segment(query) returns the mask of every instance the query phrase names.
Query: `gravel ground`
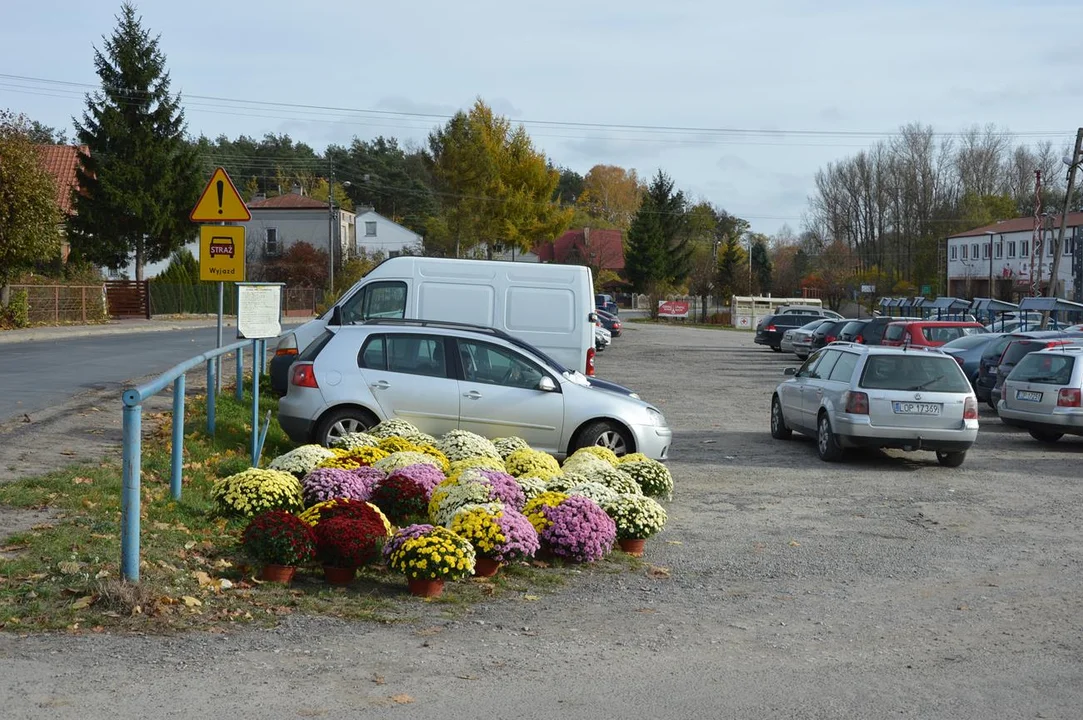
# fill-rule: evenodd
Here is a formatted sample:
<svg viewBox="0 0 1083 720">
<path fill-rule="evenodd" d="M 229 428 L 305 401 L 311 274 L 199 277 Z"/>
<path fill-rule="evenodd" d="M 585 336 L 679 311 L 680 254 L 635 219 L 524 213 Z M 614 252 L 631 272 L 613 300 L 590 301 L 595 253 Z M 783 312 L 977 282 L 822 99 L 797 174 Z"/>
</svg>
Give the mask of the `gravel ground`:
<svg viewBox="0 0 1083 720">
<path fill-rule="evenodd" d="M 961 469 L 940 468 L 931 453 L 862 452 L 835 466 L 818 461 L 810 440 L 773 441 L 768 434 L 768 399 L 790 359 L 753 345 L 749 333 L 633 325 L 598 359 L 602 375 L 632 386 L 663 408 L 676 433 L 671 467 L 678 482 L 667 531 L 649 542 L 644 571 L 614 576 L 591 572 L 557 590 L 465 608 L 417 603 L 415 620 L 390 626 L 294 616 L 275 629 L 177 636 L 0 636 L 0 697 L 4 718 L 286 717 L 533 718 L 1079 718 L 1083 689 L 1083 633 L 1078 615 L 1083 551 L 1078 463 L 1083 439 L 1044 448 L 985 414 L 979 442 Z"/>
</svg>

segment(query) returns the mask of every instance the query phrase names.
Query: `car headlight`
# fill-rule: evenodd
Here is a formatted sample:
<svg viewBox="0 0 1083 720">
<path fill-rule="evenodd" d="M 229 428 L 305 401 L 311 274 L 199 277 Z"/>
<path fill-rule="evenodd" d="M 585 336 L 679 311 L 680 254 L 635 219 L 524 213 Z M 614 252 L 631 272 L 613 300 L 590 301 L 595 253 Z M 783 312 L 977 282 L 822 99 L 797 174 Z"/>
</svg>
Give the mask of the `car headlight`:
<svg viewBox="0 0 1083 720">
<path fill-rule="evenodd" d="M 654 408 L 647 408 L 648 416 L 652 424 L 656 426 L 662 427 L 666 426 L 666 421 L 664 415 Z"/>
</svg>

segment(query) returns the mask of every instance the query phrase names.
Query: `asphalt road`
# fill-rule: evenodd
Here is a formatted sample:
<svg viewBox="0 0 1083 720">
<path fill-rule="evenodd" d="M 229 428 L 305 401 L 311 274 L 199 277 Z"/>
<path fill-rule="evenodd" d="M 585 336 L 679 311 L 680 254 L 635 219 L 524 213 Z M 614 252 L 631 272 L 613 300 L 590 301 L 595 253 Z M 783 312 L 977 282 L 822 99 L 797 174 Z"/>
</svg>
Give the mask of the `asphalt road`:
<svg viewBox="0 0 1083 720">
<path fill-rule="evenodd" d="M 26 414 L 30 415 L 52 406 L 64 403 L 88 391 L 116 389 L 118 408 L 121 390 L 133 379 L 161 373 L 180 362 L 214 348 L 216 344 L 216 329 L 212 327 L 188 330 L 144 332 L 55 339 L 0 345 L 0 360 L 4 369 L 0 376 L 0 423 Z M 235 329 L 226 328 L 224 343 L 234 342 Z"/>
</svg>

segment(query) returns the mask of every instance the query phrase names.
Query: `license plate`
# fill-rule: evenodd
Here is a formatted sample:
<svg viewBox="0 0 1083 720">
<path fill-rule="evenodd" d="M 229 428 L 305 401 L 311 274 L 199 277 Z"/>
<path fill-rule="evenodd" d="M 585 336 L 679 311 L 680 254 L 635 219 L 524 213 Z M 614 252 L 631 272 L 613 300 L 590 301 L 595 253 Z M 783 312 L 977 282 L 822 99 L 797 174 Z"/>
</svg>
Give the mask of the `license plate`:
<svg viewBox="0 0 1083 720">
<path fill-rule="evenodd" d="M 895 402 L 893 405 L 894 413 L 899 414 L 934 415 L 941 415 L 941 404 L 931 403 L 901 402 Z"/>
<path fill-rule="evenodd" d="M 1042 392 L 1026 391 L 1019 390 L 1016 393 L 1017 400 L 1033 402 L 1040 402 L 1042 398 Z"/>
</svg>

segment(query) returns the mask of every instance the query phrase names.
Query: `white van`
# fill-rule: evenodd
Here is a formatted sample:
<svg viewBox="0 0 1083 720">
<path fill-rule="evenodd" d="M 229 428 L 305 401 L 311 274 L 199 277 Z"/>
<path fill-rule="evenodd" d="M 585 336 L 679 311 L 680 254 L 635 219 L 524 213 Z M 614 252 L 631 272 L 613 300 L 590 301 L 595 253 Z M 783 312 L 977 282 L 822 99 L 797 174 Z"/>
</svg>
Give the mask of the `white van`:
<svg viewBox="0 0 1083 720">
<path fill-rule="evenodd" d="M 341 297 L 335 307 L 281 337 L 270 365 L 271 388 L 283 395 L 288 387 L 288 368 L 299 353 L 331 325 L 336 314 L 343 324 L 378 318 L 402 318 L 462 322 L 500 329 L 542 350 L 568 368 L 594 375 L 593 277 L 586 266 L 406 256 L 399 256 L 380 263 Z"/>
</svg>

